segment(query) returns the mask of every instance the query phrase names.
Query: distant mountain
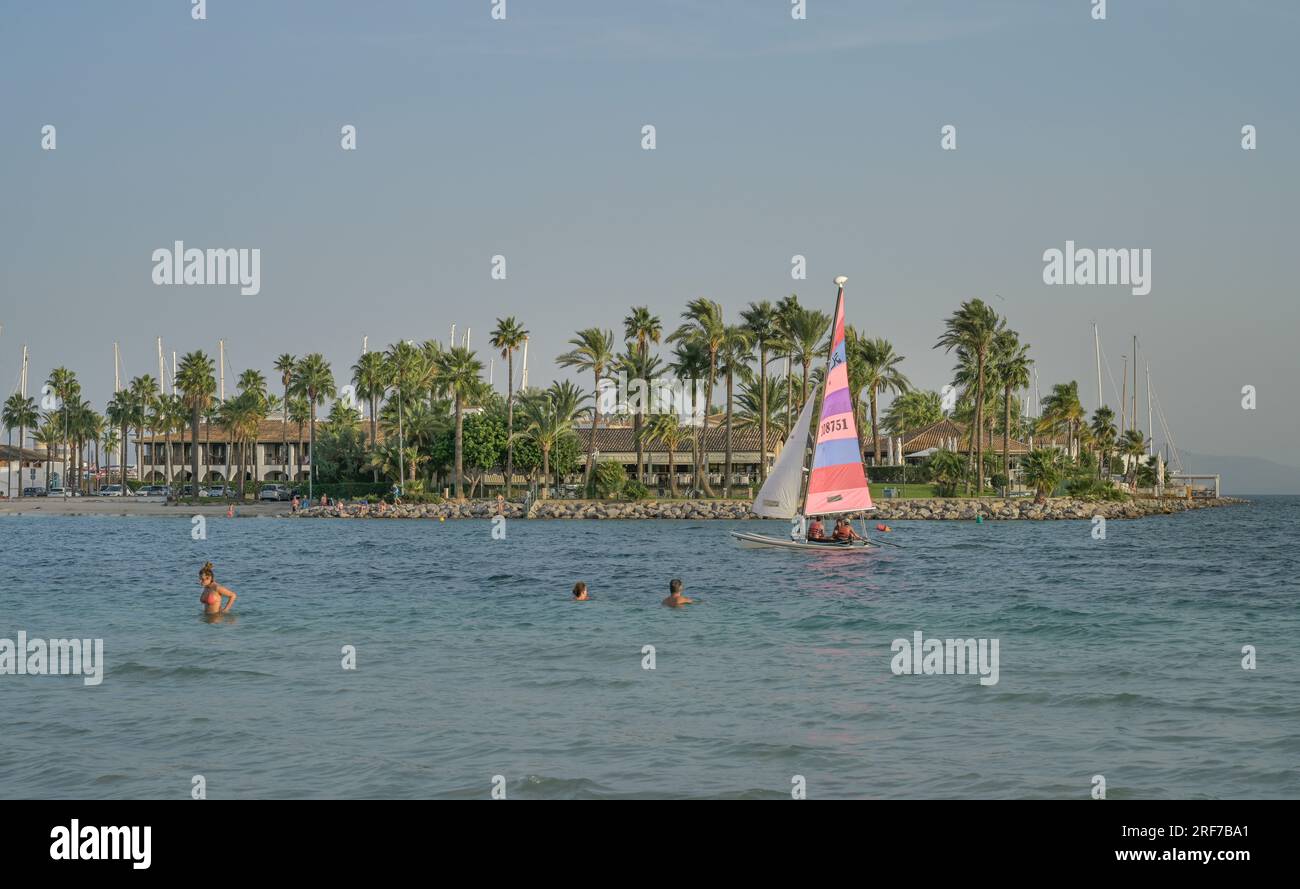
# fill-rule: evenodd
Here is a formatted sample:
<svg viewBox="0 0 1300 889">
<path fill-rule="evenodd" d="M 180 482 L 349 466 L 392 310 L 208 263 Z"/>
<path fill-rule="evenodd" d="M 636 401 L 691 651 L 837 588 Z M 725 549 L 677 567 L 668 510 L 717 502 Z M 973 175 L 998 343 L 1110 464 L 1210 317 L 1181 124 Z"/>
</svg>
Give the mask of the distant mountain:
<svg viewBox="0 0 1300 889">
<path fill-rule="evenodd" d="M 1256 457 L 1203 455 L 1179 450 L 1185 472 L 1193 474 L 1217 474 L 1221 475 L 1220 490 L 1224 495 L 1276 494 L 1300 494 L 1300 467 L 1291 466 Z"/>
</svg>

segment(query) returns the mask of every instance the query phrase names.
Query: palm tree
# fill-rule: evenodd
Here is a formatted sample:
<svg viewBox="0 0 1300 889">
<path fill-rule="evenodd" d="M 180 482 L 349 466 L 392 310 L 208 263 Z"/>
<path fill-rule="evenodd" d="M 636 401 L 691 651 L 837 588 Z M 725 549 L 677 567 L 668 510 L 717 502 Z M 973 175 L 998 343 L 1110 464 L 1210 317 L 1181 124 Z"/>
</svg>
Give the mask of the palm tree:
<svg viewBox="0 0 1300 889">
<path fill-rule="evenodd" d="M 111 456 L 114 452 L 118 452 L 120 457 L 118 450 L 120 443 L 115 421 L 106 411 L 105 420 L 105 426 L 99 442 L 103 448 L 106 462 L 111 465 Z M 127 487 L 123 487 L 124 492 Z"/>
<path fill-rule="evenodd" d="M 134 408 L 129 390 L 124 389 L 117 392 L 109 402 L 106 409 L 108 417 L 115 427 L 120 428 L 121 432 L 119 443 L 119 454 L 121 478 L 121 485 L 124 492 L 128 486 L 127 479 L 126 450 L 128 429 L 134 414 Z"/>
<path fill-rule="evenodd" d="M 724 496 L 730 500 L 732 481 L 732 435 L 734 400 L 734 381 L 737 373 L 747 374 L 754 345 L 753 335 L 746 326 L 728 326 L 718 352 L 719 368 L 724 377 L 726 386 L 724 465 L 724 476 L 723 480 Z M 760 454 L 760 463 L 765 459 Z"/>
<path fill-rule="evenodd" d="M 1102 466 L 1109 467 L 1111 453 L 1117 441 L 1117 432 L 1114 421 L 1115 415 L 1113 410 L 1103 405 L 1098 408 L 1094 413 L 1090 426 L 1091 433 L 1098 450 L 1098 479 L 1104 479 L 1106 470 Z"/>
<path fill-rule="evenodd" d="M 1018 332 L 1007 329 L 1002 331 L 996 339 L 992 357 L 992 374 L 1002 388 L 1004 406 L 1003 443 L 1003 476 L 1005 480 L 1003 496 L 1009 496 L 1010 486 L 1010 442 L 1012 419 L 1013 392 L 1029 386 L 1031 369 L 1034 362 L 1028 355 L 1029 346 L 1020 342 Z"/>
<path fill-rule="evenodd" d="M 140 480 L 144 479 L 142 451 L 143 447 L 142 441 L 149 418 L 149 412 L 159 392 L 157 381 L 148 374 L 133 378 L 128 385 L 135 413 L 133 424 L 137 431 L 136 443 L 138 474 Z M 151 453 L 151 463 L 156 461 Z"/>
<path fill-rule="evenodd" d="M 648 441 L 659 441 L 668 451 L 667 463 L 670 495 L 675 498 L 677 494 L 675 464 L 675 453 L 683 442 L 689 439 L 693 441 L 694 428 L 681 422 L 681 418 L 676 413 L 656 414 L 642 431 L 643 437 Z"/>
<path fill-rule="evenodd" d="M 776 319 L 777 339 L 774 345 L 785 356 L 786 396 L 786 412 L 785 427 L 788 431 L 792 428 L 794 407 L 793 382 L 794 342 L 792 331 L 794 318 L 802 310 L 796 294 L 792 294 L 778 302 L 776 309 Z"/>
<path fill-rule="evenodd" d="M 436 355 L 436 349 L 419 348 L 409 341 L 400 341 L 390 346 L 384 356 L 388 367 L 388 380 L 391 387 L 395 389 L 397 397 L 399 474 L 404 485 L 406 479 L 403 460 L 404 446 L 403 413 L 406 393 L 423 391 L 431 386 L 437 366 L 430 359 L 430 355 Z M 410 476 L 414 480 L 414 470 Z"/>
<path fill-rule="evenodd" d="M 550 467 L 550 456 L 554 448 L 563 437 L 572 432 L 574 419 L 580 411 L 581 403 L 586 399 L 576 387 L 567 381 L 554 383 L 548 390 L 526 390 L 520 393 L 520 408 L 525 423 L 524 428 L 514 437 L 531 439 L 542 453 L 542 474 L 541 497 L 545 500 L 549 495 Z"/>
<path fill-rule="evenodd" d="M 1056 432 L 1064 430 L 1067 436 L 1067 447 L 1072 458 L 1077 452 L 1076 444 L 1078 431 L 1086 417 L 1086 413 L 1079 399 L 1077 380 L 1067 383 L 1059 383 L 1054 385 L 1048 397 L 1043 400 L 1041 417 L 1038 423 L 1038 430 L 1045 433 Z"/>
<path fill-rule="evenodd" d="M 742 375 L 742 383 L 737 399 L 738 408 L 735 419 L 736 427 L 743 430 L 755 428 L 762 429 L 765 425 L 774 440 L 783 440 L 788 433 L 784 425 L 786 381 L 780 376 L 769 376 L 762 382 L 751 371 Z M 766 393 L 760 391 L 760 386 L 765 386 Z"/>
<path fill-rule="evenodd" d="M 58 419 L 58 415 L 53 412 L 47 412 L 33 435 L 35 443 L 44 446 L 46 451 L 45 472 L 45 487 L 48 491 L 50 484 L 50 472 L 53 459 L 54 447 L 62 441 L 62 428 Z"/>
<path fill-rule="evenodd" d="M 1119 441 L 1119 450 L 1128 460 L 1127 474 L 1131 491 L 1136 491 L 1138 473 L 1142 458 L 1147 454 L 1149 444 L 1140 429 L 1131 428 L 1126 430 L 1124 434 Z"/>
<path fill-rule="evenodd" d="M 52 394 L 58 399 L 59 405 L 58 410 L 61 418 L 63 434 L 60 440 L 63 448 L 65 476 L 67 472 L 68 426 L 68 402 L 78 396 L 80 392 L 80 385 L 72 371 L 64 367 L 56 367 L 51 372 L 46 382 Z M 66 478 L 63 486 L 68 487 Z"/>
<path fill-rule="evenodd" d="M 568 342 L 576 348 L 559 356 L 556 361 L 561 367 L 574 367 L 581 371 L 589 371 L 593 374 L 595 386 L 592 402 L 592 422 L 589 435 L 585 476 L 585 484 L 589 490 L 592 484 L 596 430 L 600 420 L 600 383 L 614 359 L 613 350 L 613 335 L 611 331 L 589 328 L 577 332 L 577 336 Z"/>
<path fill-rule="evenodd" d="M 177 372 L 176 383 L 184 403 L 190 412 L 191 440 L 191 477 L 192 493 L 197 496 L 200 483 L 198 464 L 199 455 L 198 436 L 201 416 L 211 403 L 216 392 L 216 380 L 214 374 L 214 362 L 204 352 L 197 350 L 183 356 Z"/>
<path fill-rule="evenodd" d="M 704 443 L 697 449 L 697 460 L 701 459 L 707 464 L 707 436 L 714 384 L 717 377 L 719 352 L 727 338 L 728 328 L 724 320 L 722 307 L 716 302 L 703 297 L 690 301 L 682 315 L 684 322 L 673 334 L 668 337 L 668 341 L 694 345 L 708 356 L 704 375 L 705 385 L 705 405 L 702 438 Z M 697 466 L 697 485 L 708 496 L 713 497 L 707 466 Z"/>
<path fill-rule="evenodd" d="M 297 428 L 296 468 L 295 481 L 300 481 L 303 473 L 303 453 L 302 445 L 304 433 L 304 427 L 311 417 L 311 409 L 305 397 L 292 395 L 288 403 L 287 416 L 290 422 L 295 423 Z"/>
<path fill-rule="evenodd" d="M 699 342 L 686 341 L 678 344 L 673 353 L 673 359 L 669 366 L 669 371 L 680 381 L 683 392 L 690 392 L 693 388 L 693 382 L 707 375 L 709 367 L 709 354 Z M 694 476 L 694 487 L 697 491 L 706 489 L 706 480 L 702 478 L 703 473 L 702 460 L 707 461 L 706 445 L 701 444 L 701 434 L 693 434 L 690 438 L 692 449 L 692 464 Z M 706 430 L 709 405 L 706 397 L 703 412 Z M 699 413 L 700 406 L 696 405 L 695 413 Z M 681 410 L 685 411 L 684 403 Z"/>
<path fill-rule="evenodd" d="M 504 319 L 498 318 L 496 328 L 491 332 L 490 343 L 493 348 L 500 350 L 501 357 L 507 360 L 507 452 L 505 478 L 505 498 L 511 498 L 514 467 L 514 425 L 513 354 L 524 345 L 530 333 L 512 315 Z"/>
<path fill-rule="evenodd" d="M 21 452 L 24 446 L 27 428 L 36 426 L 40 420 L 35 399 L 31 397 L 24 397 L 19 393 L 15 393 L 6 400 L 3 409 L 3 422 L 11 435 L 13 427 L 19 429 L 18 447 L 19 451 L 19 497 L 22 497 L 22 459 Z M 12 472 L 9 472 L 9 483 L 12 487 Z"/>
<path fill-rule="evenodd" d="M 904 357 L 895 353 L 890 342 L 882 338 L 858 339 L 853 356 L 857 361 L 850 361 L 850 372 L 856 367 L 862 378 L 869 395 L 870 418 L 874 447 L 874 461 L 878 466 L 881 462 L 881 439 L 878 415 L 878 393 L 883 392 L 900 394 L 908 391 L 911 387 L 910 381 L 897 369 Z M 861 390 L 855 387 L 853 393 L 855 405 L 858 401 Z"/>
<path fill-rule="evenodd" d="M 986 363 L 997 337 L 1005 322 L 985 303 L 977 298 L 963 303 L 945 322 L 945 329 L 934 348 L 944 347 L 947 353 L 955 349 L 964 350 L 973 360 L 975 367 L 974 391 L 975 395 L 973 430 L 976 468 L 976 492 L 982 495 L 985 469 L 983 461 L 983 417 Z"/>
<path fill-rule="evenodd" d="M 481 362 L 476 357 L 476 353 L 463 346 L 454 346 L 441 352 L 438 359 L 437 372 L 440 386 L 451 395 L 454 402 L 455 428 L 454 456 L 454 484 L 455 496 L 458 501 L 464 501 L 463 484 L 463 411 L 467 401 L 473 398 L 483 367 Z"/>
<path fill-rule="evenodd" d="M 253 456 L 253 479 L 255 486 L 260 477 L 260 461 L 257 449 L 257 440 L 260 436 L 260 424 L 267 412 L 267 380 L 261 372 L 253 369 L 247 369 L 239 377 L 238 386 L 242 396 L 246 397 L 249 402 L 246 420 L 251 437 L 250 444 Z M 243 495 L 243 476 L 241 472 L 241 500 Z"/>
<path fill-rule="evenodd" d="M 281 403 L 282 421 L 282 437 L 284 474 L 288 479 L 289 473 L 289 453 L 287 436 L 290 390 L 293 384 L 293 373 L 298 361 L 292 354 L 283 353 L 274 361 L 274 368 L 280 375 L 283 391 L 283 398 Z"/>
<path fill-rule="evenodd" d="M 948 496 L 955 493 L 957 485 L 961 482 L 966 468 L 961 458 L 954 452 L 945 448 L 937 451 L 931 455 L 928 461 L 931 477 L 941 496 Z"/>
<path fill-rule="evenodd" d="M 639 363 L 635 373 L 649 391 L 654 375 L 651 369 L 659 360 L 650 355 L 650 344 L 659 344 L 662 336 L 662 324 L 660 318 L 644 306 L 634 306 L 624 320 L 625 340 L 630 344 L 635 343 L 635 355 Z M 639 482 L 644 482 L 644 447 L 641 432 L 648 406 L 643 403 L 633 416 L 633 434 L 636 445 L 636 475 Z"/>
<path fill-rule="evenodd" d="M 378 401 L 385 397 L 390 383 L 390 368 L 382 352 L 365 352 L 352 368 L 352 381 L 358 396 L 368 400 L 370 409 L 370 435 L 369 446 L 372 451 L 377 448 Z M 379 480 L 379 466 L 372 466 L 374 482 Z"/>
<path fill-rule="evenodd" d="M 1024 476 L 1026 483 L 1034 488 L 1036 502 L 1042 503 L 1055 489 L 1065 474 L 1065 459 L 1061 451 L 1055 448 L 1040 448 L 1032 451 L 1026 456 L 1024 464 Z"/>
<path fill-rule="evenodd" d="M 164 393 L 157 396 L 150 406 L 152 408 L 147 421 L 154 433 L 154 440 L 152 450 L 156 455 L 156 437 L 159 430 L 164 431 L 165 443 L 164 463 L 166 475 L 166 481 L 170 482 L 172 477 L 171 458 L 171 432 L 173 424 L 169 412 L 169 397 Z M 152 457 L 153 462 L 156 463 L 156 457 Z"/>
<path fill-rule="evenodd" d="M 758 410 L 760 433 L 760 480 L 765 481 L 767 477 L 768 429 L 769 412 L 767 406 L 769 391 L 767 380 L 768 350 L 779 340 L 778 309 L 768 300 L 753 302 L 741 313 L 742 321 L 749 332 L 758 351 L 759 363 L 759 384 L 758 389 L 761 403 L 757 406 Z"/>
<path fill-rule="evenodd" d="M 893 435 L 902 435 L 907 432 L 914 432 L 943 420 L 942 399 L 939 393 L 932 390 L 923 390 L 913 389 L 902 393 L 891 402 L 882 419 L 882 426 Z"/>
<path fill-rule="evenodd" d="M 807 399 L 811 369 L 823 351 L 823 341 L 832 320 L 825 312 L 800 308 L 791 314 L 787 322 L 787 334 L 790 338 L 794 359 L 800 363 L 802 370 L 802 387 L 797 409 L 801 411 Z"/>
<path fill-rule="evenodd" d="M 311 353 L 299 361 L 294 372 L 295 384 L 298 394 L 306 398 L 310 410 L 309 431 L 309 485 L 308 500 L 312 499 L 316 464 L 315 443 L 316 408 L 327 399 L 333 399 L 337 392 L 330 365 L 321 353 Z"/>
</svg>

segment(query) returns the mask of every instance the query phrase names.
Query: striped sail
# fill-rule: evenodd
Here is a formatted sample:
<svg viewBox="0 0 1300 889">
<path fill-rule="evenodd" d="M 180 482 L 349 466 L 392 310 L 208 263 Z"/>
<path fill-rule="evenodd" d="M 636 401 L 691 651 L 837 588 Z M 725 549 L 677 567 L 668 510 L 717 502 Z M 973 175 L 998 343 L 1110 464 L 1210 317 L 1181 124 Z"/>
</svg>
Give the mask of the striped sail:
<svg viewBox="0 0 1300 889">
<path fill-rule="evenodd" d="M 823 393 L 820 417 L 816 430 L 816 443 L 805 503 L 805 515 L 823 515 L 874 509 L 862 463 L 853 409 L 853 398 L 849 387 L 844 328 L 844 294 L 840 286 L 834 316 L 832 345 Z"/>
</svg>

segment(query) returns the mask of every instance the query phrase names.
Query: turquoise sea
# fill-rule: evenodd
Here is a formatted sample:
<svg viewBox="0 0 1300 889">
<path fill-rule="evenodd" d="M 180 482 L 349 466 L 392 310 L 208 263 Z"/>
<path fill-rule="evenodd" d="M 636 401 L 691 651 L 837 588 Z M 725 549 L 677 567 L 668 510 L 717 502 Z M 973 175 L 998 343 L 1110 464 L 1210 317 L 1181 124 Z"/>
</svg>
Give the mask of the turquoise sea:
<svg viewBox="0 0 1300 889">
<path fill-rule="evenodd" d="M 1105 776 L 1107 798 L 1300 797 L 1300 569 L 1300 498 L 1258 498 L 1249 505 L 1110 524 L 1102 541 L 1088 522 L 897 523 L 887 539 L 902 546 L 867 557 L 740 549 L 725 532 L 731 527 L 787 533 L 780 522 L 512 521 L 499 541 L 486 521 L 214 519 L 196 542 L 188 518 L 0 517 L 0 638 L 103 638 L 104 682 L 91 688 L 74 676 L 0 675 L 0 796 L 7 798 L 187 798 L 195 775 L 204 776 L 208 798 L 488 798 L 499 774 L 512 798 L 611 797 L 790 797 L 795 776 L 803 776 L 809 798 L 1089 798 L 1095 774 Z M 998 639 L 999 682 L 985 687 L 975 675 L 893 675 L 891 643 L 919 631 L 927 637 Z M 197 568 L 210 558 L 222 583 L 238 592 L 234 621 L 210 624 L 200 614 Z M 659 606 L 674 576 L 699 603 L 679 612 Z M 568 601 L 577 579 L 590 583 L 591 602 Z M 357 670 L 340 666 L 347 645 L 355 646 Z M 643 670 L 643 646 L 654 646 L 655 670 Z M 1241 667 L 1247 645 L 1255 647 L 1256 670 Z"/>
</svg>

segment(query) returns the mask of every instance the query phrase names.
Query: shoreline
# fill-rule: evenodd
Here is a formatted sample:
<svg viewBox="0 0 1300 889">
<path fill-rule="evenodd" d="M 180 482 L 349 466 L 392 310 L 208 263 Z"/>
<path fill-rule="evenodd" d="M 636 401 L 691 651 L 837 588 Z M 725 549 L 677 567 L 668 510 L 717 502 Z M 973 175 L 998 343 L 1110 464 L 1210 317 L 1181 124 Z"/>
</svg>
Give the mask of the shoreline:
<svg viewBox="0 0 1300 889">
<path fill-rule="evenodd" d="M 1177 514 L 1200 509 L 1250 503 L 1242 498 L 1222 497 L 1215 499 L 1174 499 L 1113 502 L 1055 498 L 1039 505 L 1030 498 L 928 498 L 881 500 L 873 511 L 851 517 L 883 521 L 957 521 L 961 520 L 1014 521 L 1083 520 L 1099 515 L 1109 519 L 1128 519 Z M 750 510 L 749 500 L 681 500 L 617 501 L 551 500 L 535 502 L 527 512 L 521 502 L 506 503 L 504 516 L 516 519 L 589 520 L 760 520 Z M 489 519 L 498 513 L 495 500 L 478 500 L 460 504 L 452 503 L 389 505 L 381 516 L 376 506 L 362 503 L 326 507 L 314 506 L 293 514 L 287 502 L 236 503 L 234 518 L 425 519 Z M 230 504 L 170 505 L 160 501 L 135 502 L 128 499 L 87 497 L 51 500 L 43 497 L 0 502 L 0 516 L 192 517 L 198 515 L 224 519 Z"/>
<path fill-rule="evenodd" d="M 1000 498 L 923 498 L 880 501 L 870 513 L 851 514 L 851 518 L 891 521 L 928 520 L 948 521 L 981 519 L 992 521 L 1089 519 L 1099 515 L 1109 519 L 1128 519 L 1177 514 L 1194 510 L 1250 503 L 1242 498 L 1223 497 L 1194 500 L 1173 499 L 1114 502 L 1096 502 L 1057 497 L 1039 505 L 1030 498 L 1008 500 Z M 536 502 L 526 513 L 522 503 L 507 503 L 503 514 L 507 518 L 570 520 L 761 520 L 751 512 L 749 500 L 604 501 L 550 500 Z M 490 519 L 498 513 L 495 500 L 463 503 L 416 504 L 388 507 L 381 516 L 373 505 L 351 504 L 345 507 L 311 507 L 294 514 L 292 518 L 385 519 Z"/>
</svg>

